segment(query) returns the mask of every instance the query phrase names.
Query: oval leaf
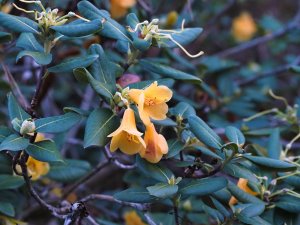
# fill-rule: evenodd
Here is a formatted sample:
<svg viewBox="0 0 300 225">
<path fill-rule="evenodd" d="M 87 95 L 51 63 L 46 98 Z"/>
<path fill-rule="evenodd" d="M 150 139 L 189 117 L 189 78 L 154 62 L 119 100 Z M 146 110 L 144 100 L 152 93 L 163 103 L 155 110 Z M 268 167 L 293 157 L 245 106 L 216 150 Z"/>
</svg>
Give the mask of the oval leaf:
<svg viewBox="0 0 300 225">
<path fill-rule="evenodd" d="M 241 131 L 238 129 L 232 126 L 229 126 L 225 128 L 225 132 L 226 136 L 229 140 L 230 141 L 237 144 L 238 146 L 242 147 L 245 143 L 245 138 Z"/>
<path fill-rule="evenodd" d="M 48 53 L 41 52 L 29 51 L 25 50 L 20 52 L 19 53 L 16 58 L 16 62 L 17 61 L 21 58 L 25 56 L 29 56 L 33 58 L 36 63 L 42 65 L 47 65 L 51 63 L 52 59 L 52 54 Z"/>
<path fill-rule="evenodd" d="M 25 149 L 29 144 L 29 140 L 18 135 L 14 134 L 12 134 L 4 139 L 0 145 L 0 151 L 5 150 L 13 151 L 17 151 Z"/>
<path fill-rule="evenodd" d="M 143 188 L 130 188 L 123 191 L 114 194 L 114 198 L 118 200 L 126 202 L 141 203 L 148 203 L 152 202 L 157 198 L 155 197 L 150 195 L 147 189 Z"/>
</svg>

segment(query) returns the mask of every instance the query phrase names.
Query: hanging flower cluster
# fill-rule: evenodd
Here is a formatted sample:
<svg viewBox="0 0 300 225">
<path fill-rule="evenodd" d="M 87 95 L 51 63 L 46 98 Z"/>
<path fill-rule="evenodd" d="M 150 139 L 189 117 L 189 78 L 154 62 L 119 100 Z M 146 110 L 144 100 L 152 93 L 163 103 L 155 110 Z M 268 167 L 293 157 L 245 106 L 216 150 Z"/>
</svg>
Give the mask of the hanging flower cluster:
<svg viewBox="0 0 300 225">
<path fill-rule="evenodd" d="M 158 120 L 164 120 L 168 111 L 168 106 L 166 103 L 172 98 L 172 92 L 167 86 L 159 85 L 156 81 L 143 90 L 137 89 L 131 89 L 126 91 L 126 93 L 121 96 L 127 108 L 124 113 L 120 127 L 107 137 L 112 137 L 110 148 L 111 151 L 115 151 L 119 148 L 123 153 L 131 155 L 139 153 L 141 157 L 152 163 L 156 163 L 160 161 L 163 155 L 168 152 L 168 146 L 166 140 L 163 135 L 157 133 L 154 125 L 151 121 L 151 119 Z M 143 133 L 137 130 L 134 112 L 130 107 L 130 101 L 137 106 L 139 115 L 146 128 L 144 138 L 142 138 Z"/>
</svg>

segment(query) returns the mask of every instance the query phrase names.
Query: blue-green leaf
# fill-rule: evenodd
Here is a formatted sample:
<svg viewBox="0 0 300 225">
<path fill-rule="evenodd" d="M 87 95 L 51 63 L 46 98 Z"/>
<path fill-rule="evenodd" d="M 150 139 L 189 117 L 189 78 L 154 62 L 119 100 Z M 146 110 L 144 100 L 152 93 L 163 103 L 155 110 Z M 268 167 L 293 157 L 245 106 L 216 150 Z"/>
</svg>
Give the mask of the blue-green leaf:
<svg viewBox="0 0 300 225">
<path fill-rule="evenodd" d="M 17 151 L 25 149 L 29 144 L 29 140 L 18 135 L 14 134 L 12 134 L 4 139 L 0 145 L 0 151 L 5 150 L 13 151 Z"/>
<path fill-rule="evenodd" d="M 180 153 L 181 149 L 182 151 L 184 147 L 184 142 L 183 144 L 180 140 L 176 139 L 170 139 L 166 142 L 168 143 L 169 150 L 167 155 L 166 158 L 171 158 L 175 156 Z"/>
<path fill-rule="evenodd" d="M 9 92 L 8 97 L 8 110 L 9 116 L 11 121 L 16 118 L 21 121 L 24 121 L 26 119 L 31 118 L 31 116 L 23 110 L 23 109 L 19 104 L 16 99 L 11 92 L 10 94 Z"/>
<path fill-rule="evenodd" d="M 183 30 L 174 30 L 178 32 L 176 33 L 172 33 L 171 35 L 175 41 L 176 41 L 182 45 L 186 45 L 190 43 L 196 39 L 200 34 L 203 30 L 202 28 L 186 28 Z M 171 48 L 178 47 L 178 45 L 166 38 L 162 38 L 155 44 L 160 47 L 167 47 Z"/>
<path fill-rule="evenodd" d="M 172 79 L 179 80 L 189 81 L 191 82 L 198 83 L 198 84 L 202 82 L 201 79 L 195 76 L 181 71 L 165 65 L 160 64 L 148 59 L 141 59 L 143 60 L 139 60 L 139 62 L 142 68 L 148 71 L 156 73 L 165 77 L 174 78 Z"/>
<path fill-rule="evenodd" d="M 218 149 L 220 149 L 222 146 L 222 141 L 218 135 L 201 119 L 195 115 L 188 117 L 188 121 L 190 128 L 191 132 L 201 141 L 208 146 L 211 147 Z"/>
<path fill-rule="evenodd" d="M 105 146 L 108 142 L 109 138 L 106 136 L 108 135 L 118 128 L 119 124 L 120 124 L 119 117 L 116 116 L 111 110 L 103 108 L 99 109 L 95 109 L 89 116 L 86 123 L 84 139 L 84 148 L 86 148 L 90 146 Z"/>
<path fill-rule="evenodd" d="M 147 191 L 148 190 L 150 195 L 160 198 L 165 198 L 170 197 L 177 193 L 178 189 L 178 186 L 176 185 L 171 185 L 167 183 L 158 183 L 153 186 L 151 186 L 147 187 Z"/>
<path fill-rule="evenodd" d="M 282 146 L 280 140 L 280 132 L 279 128 L 275 128 L 272 132 L 269 139 L 268 148 L 268 156 L 273 159 L 279 159 L 281 154 Z"/>
<path fill-rule="evenodd" d="M 281 196 L 278 201 L 275 202 L 275 204 L 277 207 L 289 212 L 294 213 L 300 214 L 300 199 L 296 197 L 288 195 L 285 196 Z"/>
<path fill-rule="evenodd" d="M 243 157 L 249 160 L 255 164 L 260 166 L 263 167 L 270 169 L 274 171 L 291 171 L 296 169 L 297 167 L 294 165 L 290 163 L 279 160 L 256 156 L 243 155 Z"/>
<path fill-rule="evenodd" d="M 40 52 L 30 51 L 25 50 L 20 52 L 19 53 L 16 58 L 16 62 L 17 61 L 21 58 L 25 56 L 29 56 L 33 58 L 36 63 L 42 65 L 47 65 L 51 63 L 52 59 L 52 55 L 53 54 L 49 53 Z"/>
<path fill-rule="evenodd" d="M 221 177 L 216 177 L 218 178 L 204 178 L 200 180 L 196 180 L 189 183 L 185 186 L 180 189 L 179 192 L 183 195 L 191 196 L 190 195 L 204 196 L 211 193 L 215 192 L 222 189 L 227 186 L 227 181 L 225 178 Z"/>
<path fill-rule="evenodd" d="M 36 40 L 35 36 L 31 33 L 21 33 L 21 34 L 18 39 L 16 43 L 16 47 L 17 47 L 21 48 L 25 50 L 39 52 L 43 52 L 44 50 L 43 46 Z"/>
<path fill-rule="evenodd" d="M 47 162 L 54 162 L 58 161 L 62 162 L 63 161 L 59 151 L 58 150 L 55 143 L 53 141 L 49 140 L 45 140 L 43 141 L 42 141 L 30 144 L 29 145 L 26 149 L 25 151 L 31 156 L 36 159 L 40 161 Z"/>
<path fill-rule="evenodd" d="M 246 192 L 242 190 L 234 184 L 230 182 L 229 182 L 227 187 L 230 192 L 234 197 L 238 199 L 239 202 L 248 203 L 262 203 L 264 202 L 254 196 L 249 194 Z"/>
<path fill-rule="evenodd" d="M 240 214 L 247 217 L 253 217 L 261 215 L 264 211 L 265 209 L 265 205 L 262 203 L 249 203 L 245 204 L 239 204 L 234 208 L 237 209 L 238 209 L 239 213 Z"/>
<path fill-rule="evenodd" d="M 24 184 L 24 180 L 23 178 L 19 176 L 9 175 L 0 175 L 0 190 L 10 189 L 14 189 L 19 187 L 23 185 Z"/>
<path fill-rule="evenodd" d="M 88 22 L 84 22 L 75 24 L 68 24 L 60 26 L 51 26 L 50 28 L 66 36 L 71 37 L 80 37 L 90 35 L 99 31 L 103 28 L 103 25 L 101 20 L 100 19 L 96 19 Z"/>
<path fill-rule="evenodd" d="M 188 118 L 189 116 L 196 115 L 196 112 L 194 108 L 189 104 L 185 102 L 179 102 L 176 106 L 170 109 L 169 112 L 170 113 L 175 116 L 180 116 L 184 119 Z"/>
<path fill-rule="evenodd" d="M 67 131 L 81 120 L 81 116 L 76 113 L 70 112 L 63 115 L 50 117 L 42 118 L 35 120 L 36 130 L 37 132 L 54 133 L 58 133 Z"/>
<path fill-rule="evenodd" d="M 156 181 L 164 182 L 168 182 L 171 177 L 174 176 L 171 170 L 170 170 L 166 167 L 159 164 L 154 164 L 150 163 L 143 159 L 138 156 L 137 157 L 137 165 L 140 171 L 144 173 L 144 175 L 152 178 L 158 180 Z"/>
<path fill-rule="evenodd" d="M 15 216 L 15 212 L 14 208 L 12 204 L 8 202 L 4 202 L 0 201 L 0 213 L 2 213 L 8 216 L 13 217 Z"/>
<path fill-rule="evenodd" d="M 72 71 L 73 69 L 83 67 L 87 67 L 91 65 L 99 56 L 97 55 L 88 55 L 86 56 L 76 57 L 69 59 L 65 60 L 61 63 L 52 67 L 48 68 L 48 71 L 51 72 L 55 73 L 66 72 Z"/>
<path fill-rule="evenodd" d="M 155 197 L 150 195 L 147 189 L 139 187 L 140 188 L 130 188 L 120 192 L 114 194 L 114 198 L 118 200 L 126 202 L 143 203 L 148 203 L 152 202 L 157 198 Z"/>
<path fill-rule="evenodd" d="M 86 68 L 78 68 L 74 70 L 73 71 L 73 72 L 77 80 L 87 82 L 89 82 L 92 87 L 95 91 L 97 93 L 101 96 L 106 98 L 110 99 L 113 97 L 115 88 L 115 85 L 111 85 L 110 83 L 106 83 L 106 84 L 96 80 L 93 77 Z"/>
<path fill-rule="evenodd" d="M 229 126 L 225 128 L 225 132 L 226 136 L 229 140 L 230 141 L 237 144 L 239 146 L 243 146 L 245 143 L 245 138 L 241 131 L 238 129 L 232 126 Z"/>
<path fill-rule="evenodd" d="M 128 35 L 127 36 L 127 32 L 124 27 L 119 24 L 115 20 L 111 19 L 108 12 L 104 10 L 100 10 L 97 8 L 91 3 L 87 1 L 80 1 L 77 6 L 80 13 L 80 14 L 86 18 L 91 20 L 100 19 L 100 20 L 104 19 L 106 20 L 103 25 L 103 28 L 100 33 L 102 36 L 109 37 L 114 39 L 128 41 L 128 42 L 132 42 Z"/>
<path fill-rule="evenodd" d="M 0 25 L 10 30 L 11 31 L 20 33 L 25 32 L 27 32 L 39 34 L 38 28 L 38 24 L 35 22 L 25 17 L 14 16 L 0 12 Z"/>
<path fill-rule="evenodd" d="M 50 167 L 51 169 L 47 176 L 52 179 L 56 181 L 63 182 L 71 182 L 77 180 L 86 174 L 91 170 L 91 166 L 87 161 L 66 159 L 65 161 L 64 159 L 64 163 L 58 162 L 60 163 L 50 163 Z"/>
</svg>

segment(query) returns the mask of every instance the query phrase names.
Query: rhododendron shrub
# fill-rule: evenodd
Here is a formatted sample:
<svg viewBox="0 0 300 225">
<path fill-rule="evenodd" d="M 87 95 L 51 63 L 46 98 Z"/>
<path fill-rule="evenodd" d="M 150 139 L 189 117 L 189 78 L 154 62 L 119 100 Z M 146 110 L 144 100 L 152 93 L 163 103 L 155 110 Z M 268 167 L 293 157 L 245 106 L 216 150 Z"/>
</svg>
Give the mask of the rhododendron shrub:
<svg viewBox="0 0 300 225">
<path fill-rule="evenodd" d="M 299 74 L 300 8 L 292 1 L 274 3 L 257 1 L 214 1 L 129 0 L 61 1 L 1 0 L 0 5 L 0 48 L 1 52 L 0 103 L 0 224 L 47 224 L 156 225 L 219 224 L 298 224 L 300 219 L 299 134 Z M 264 13 L 264 8 L 276 13 L 272 16 Z"/>
</svg>

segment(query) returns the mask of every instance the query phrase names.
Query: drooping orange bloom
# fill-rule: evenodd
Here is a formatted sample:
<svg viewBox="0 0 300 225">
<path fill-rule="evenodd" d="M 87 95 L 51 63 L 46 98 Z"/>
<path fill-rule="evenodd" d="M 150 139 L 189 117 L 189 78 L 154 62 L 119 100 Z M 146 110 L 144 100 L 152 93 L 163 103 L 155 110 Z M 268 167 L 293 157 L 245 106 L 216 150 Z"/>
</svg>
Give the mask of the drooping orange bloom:
<svg viewBox="0 0 300 225">
<path fill-rule="evenodd" d="M 146 125 L 150 124 L 150 118 L 157 120 L 162 120 L 166 118 L 166 114 L 168 111 L 168 105 L 165 103 L 167 102 L 171 99 L 172 95 L 172 92 L 167 86 L 161 85 L 158 86 L 157 80 L 150 85 L 150 86 L 143 90 L 137 89 L 130 89 L 128 93 L 129 97 L 134 101 L 134 103 L 138 105 L 138 109 L 140 117 L 144 124 Z"/>
<path fill-rule="evenodd" d="M 248 180 L 243 178 L 240 178 L 238 181 L 237 185 L 240 189 L 249 194 L 255 196 L 259 194 L 260 193 L 255 192 L 249 188 L 247 184 L 248 184 Z M 234 197 L 233 196 L 230 198 L 229 205 L 234 205 L 239 201 Z"/>
<path fill-rule="evenodd" d="M 160 161 L 163 155 L 168 153 L 168 145 L 163 135 L 157 133 L 153 124 L 154 123 L 149 123 L 151 124 L 146 125 L 146 130 L 144 138 L 145 144 L 146 142 L 146 148 L 143 148 L 140 153 L 140 156 L 148 161 L 152 163 L 156 163 Z"/>
<path fill-rule="evenodd" d="M 115 151 L 119 148 L 121 151 L 129 155 L 132 155 L 138 153 L 141 149 L 146 147 L 145 143 L 141 136 L 142 136 L 142 133 L 137 130 L 136 125 L 134 113 L 135 112 L 131 109 L 129 108 L 125 110 L 122 121 L 120 126 L 117 130 L 107 136 L 112 138 L 110 147 L 110 151 L 114 152 Z"/>
<path fill-rule="evenodd" d="M 129 211 L 124 214 L 125 225 L 148 225 L 142 221 L 142 220 L 136 212 L 137 211 L 131 210 L 133 211 Z"/>
<path fill-rule="evenodd" d="M 236 40 L 241 42 L 246 41 L 247 41 L 253 37 L 257 30 L 257 27 L 255 22 L 251 15 L 247 12 L 243 12 L 237 17 L 233 20 L 232 27 L 231 31 L 233 36 Z"/>
<path fill-rule="evenodd" d="M 30 156 L 29 157 L 26 163 L 27 167 L 28 175 L 32 177 L 30 178 L 33 180 L 38 180 L 41 176 L 46 175 L 49 171 L 50 168 L 48 163 L 46 162 L 42 162 L 37 160 Z"/>
<path fill-rule="evenodd" d="M 117 19 L 122 17 L 127 14 L 128 9 L 132 7 L 136 4 L 136 0 L 111 0 L 110 2 L 111 6 L 110 10 L 111 16 L 112 18 Z"/>
</svg>

